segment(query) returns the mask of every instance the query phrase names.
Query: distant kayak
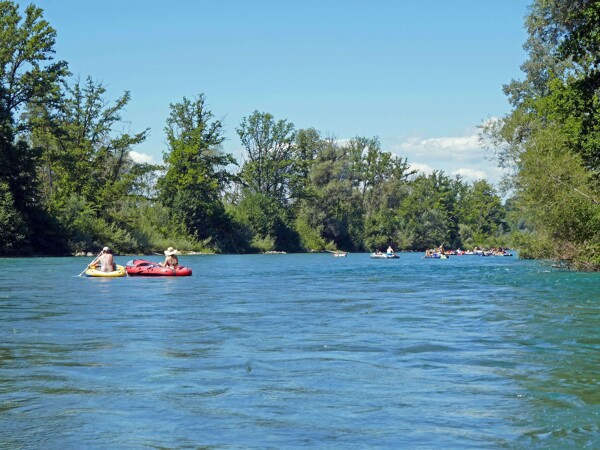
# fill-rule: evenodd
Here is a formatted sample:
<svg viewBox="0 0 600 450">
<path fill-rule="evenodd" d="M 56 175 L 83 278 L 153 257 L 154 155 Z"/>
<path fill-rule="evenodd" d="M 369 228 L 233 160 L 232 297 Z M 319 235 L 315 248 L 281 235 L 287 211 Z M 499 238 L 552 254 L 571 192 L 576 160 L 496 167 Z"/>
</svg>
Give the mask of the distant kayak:
<svg viewBox="0 0 600 450">
<path fill-rule="evenodd" d="M 128 275 L 133 276 L 192 276 L 192 269 L 184 266 L 180 266 L 176 269 L 160 266 L 158 263 L 139 259 L 130 261 L 126 265 L 126 271 Z"/>
<path fill-rule="evenodd" d="M 104 272 L 98 269 L 94 268 L 88 268 L 85 272 L 85 276 L 90 277 L 122 277 L 126 275 L 126 268 L 120 265 L 117 265 L 117 270 L 109 272 Z"/>
</svg>

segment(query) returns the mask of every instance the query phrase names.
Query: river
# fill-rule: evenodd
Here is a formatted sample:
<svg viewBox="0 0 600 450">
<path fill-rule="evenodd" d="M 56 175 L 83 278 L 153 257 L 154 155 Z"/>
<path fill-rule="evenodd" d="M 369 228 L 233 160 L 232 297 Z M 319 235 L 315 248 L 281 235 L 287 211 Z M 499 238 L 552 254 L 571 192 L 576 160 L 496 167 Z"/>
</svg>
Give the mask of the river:
<svg viewBox="0 0 600 450">
<path fill-rule="evenodd" d="M 136 278 L 79 278 L 90 258 L 0 259 L 0 449 L 126 449 L 341 448 L 600 448 L 600 274 L 561 271 L 539 262 L 507 257 L 462 256 L 430 261 L 415 253 L 402 253 L 398 260 L 374 260 L 367 254 L 350 254 L 344 259 L 325 254 L 180 256 L 180 262 L 194 269 L 192 277 Z M 117 263 L 124 264 L 130 257 L 116 256 Z"/>
</svg>

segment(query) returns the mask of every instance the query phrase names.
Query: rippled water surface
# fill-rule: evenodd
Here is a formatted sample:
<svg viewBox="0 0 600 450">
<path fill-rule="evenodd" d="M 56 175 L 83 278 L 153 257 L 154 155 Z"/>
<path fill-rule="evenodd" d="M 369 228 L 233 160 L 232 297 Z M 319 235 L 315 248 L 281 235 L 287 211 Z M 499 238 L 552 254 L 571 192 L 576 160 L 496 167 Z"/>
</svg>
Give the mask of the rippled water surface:
<svg viewBox="0 0 600 450">
<path fill-rule="evenodd" d="M 367 254 L 351 254 L 345 259 L 325 254 L 290 255 L 182 256 L 179 261 L 193 268 L 193 277 L 96 279 L 77 277 L 90 258 L 0 259 L 0 448 L 22 449 L 355 448 L 600 448 L 600 274 L 571 273 L 511 257 L 453 257 L 447 260 L 424 260 L 420 254 L 402 254 L 399 260 L 371 260 Z M 131 257 L 115 257 L 121 265 Z"/>
</svg>

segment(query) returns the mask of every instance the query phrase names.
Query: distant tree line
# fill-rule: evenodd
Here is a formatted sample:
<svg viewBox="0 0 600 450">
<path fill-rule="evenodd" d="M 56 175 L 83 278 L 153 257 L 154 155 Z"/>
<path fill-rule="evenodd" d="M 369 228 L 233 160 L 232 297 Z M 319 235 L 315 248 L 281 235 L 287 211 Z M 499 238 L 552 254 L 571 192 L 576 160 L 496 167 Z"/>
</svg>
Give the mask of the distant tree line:
<svg viewBox="0 0 600 450">
<path fill-rule="evenodd" d="M 31 4 L 22 13 L 13 1 L 0 1 L 0 253 L 4 255 L 59 255 L 95 250 L 109 244 L 117 253 L 150 253 L 171 246 L 194 251 L 234 252 L 335 250 L 370 251 L 391 245 L 397 249 L 422 251 L 442 244 L 447 248 L 523 245 L 526 255 L 558 257 L 547 250 L 558 235 L 574 256 L 581 245 L 598 255 L 598 227 L 597 192 L 598 146 L 594 147 L 597 131 L 597 91 L 587 85 L 600 77 L 592 70 L 583 78 L 582 63 L 573 63 L 575 56 L 595 65 L 591 30 L 589 55 L 577 53 L 576 38 L 586 33 L 584 13 L 581 29 L 553 48 L 534 33 L 549 53 L 540 56 L 534 51 L 527 82 L 514 82 L 506 88 L 515 109 L 511 115 L 485 130 L 500 150 L 500 163 L 517 165 L 513 186 L 518 195 L 503 205 L 499 194 L 485 179 L 470 183 L 439 171 L 426 175 L 413 172 L 408 161 L 383 150 L 377 137 L 356 137 L 342 142 L 313 129 L 296 129 L 294 124 L 255 110 L 235 128 L 244 150 L 242 162 L 223 151 L 224 131 L 222 124 L 207 107 L 203 93 L 171 104 L 165 127 L 167 142 L 162 165 L 136 163 L 130 152 L 147 138 L 148 130 L 137 132 L 123 131 L 122 114 L 130 99 L 128 91 L 112 102 L 105 98 L 105 86 L 90 79 L 72 79 L 66 62 L 53 60 L 56 32 L 43 18 L 42 10 Z M 558 75 L 557 53 L 572 64 Z M 569 219 L 560 218 L 562 200 L 568 201 Z M 557 7 L 566 19 L 579 10 Z M 545 56 L 555 65 L 544 71 Z M 562 221 L 561 229 L 549 227 Z"/>
</svg>

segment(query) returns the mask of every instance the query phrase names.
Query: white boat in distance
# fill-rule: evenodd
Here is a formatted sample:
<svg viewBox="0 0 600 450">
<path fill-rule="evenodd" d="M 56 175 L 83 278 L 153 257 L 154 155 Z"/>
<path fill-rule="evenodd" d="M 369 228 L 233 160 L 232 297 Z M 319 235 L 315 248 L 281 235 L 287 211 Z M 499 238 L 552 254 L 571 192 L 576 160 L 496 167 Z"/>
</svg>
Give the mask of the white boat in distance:
<svg viewBox="0 0 600 450">
<path fill-rule="evenodd" d="M 331 254 L 335 257 L 346 257 L 348 252 L 344 252 L 338 251 L 340 252 L 334 252 Z"/>
<path fill-rule="evenodd" d="M 397 259 L 400 257 L 395 253 L 371 253 L 370 256 L 371 258 L 380 259 Z"/>
</svg>

